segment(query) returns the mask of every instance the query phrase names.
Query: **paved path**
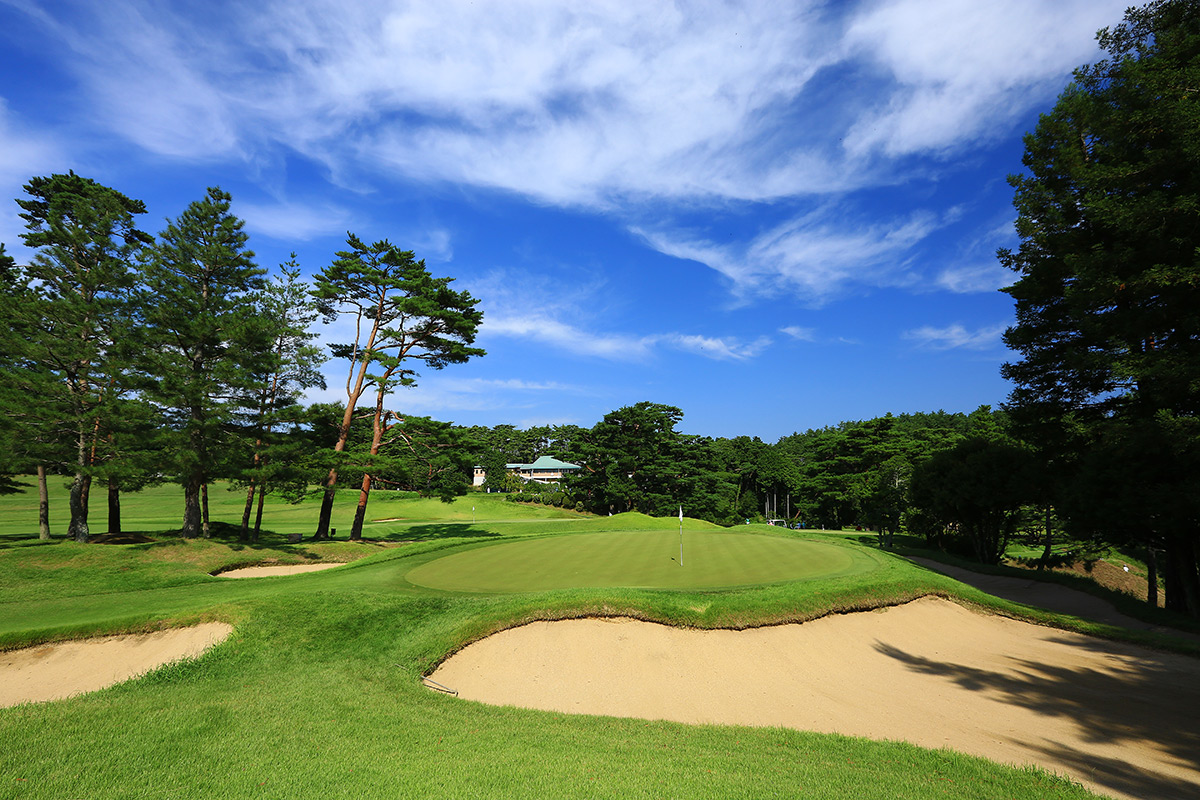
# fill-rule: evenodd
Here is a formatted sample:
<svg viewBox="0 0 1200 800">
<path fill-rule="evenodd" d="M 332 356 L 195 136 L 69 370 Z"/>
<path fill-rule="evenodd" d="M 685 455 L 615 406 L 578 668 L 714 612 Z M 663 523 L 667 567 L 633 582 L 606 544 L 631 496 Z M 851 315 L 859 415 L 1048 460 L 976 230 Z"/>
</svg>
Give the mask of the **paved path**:
<svg viewBox="0 0 1200 800">
<path fill-rule="evenodd" d="M 928 559 L 916 557 L 908 557 L 913 562 L 956 579 L 997 597 L 1048 610 L 1125 628 L 1164 633 L 1200 642 L 1200 636 L 1168 627 L 1145 622 L 1121 613 L 1110 603 L 1096 596 L 1052 582 L 980 573 Z"/>
</svg>

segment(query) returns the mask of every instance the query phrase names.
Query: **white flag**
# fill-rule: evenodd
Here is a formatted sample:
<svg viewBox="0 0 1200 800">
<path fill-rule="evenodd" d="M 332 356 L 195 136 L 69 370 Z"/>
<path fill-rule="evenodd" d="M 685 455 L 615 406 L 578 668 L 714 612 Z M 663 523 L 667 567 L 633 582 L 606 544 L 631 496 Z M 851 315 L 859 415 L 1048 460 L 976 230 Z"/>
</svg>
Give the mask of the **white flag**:
<svg viewBox="0 0 1200 800">
<path fill-rule="evenodd" d="M 680 505 L 679 510 L 679 519 L 680 523 L 682 523 L 683 519 L 682 507 Z"/>
</svg>

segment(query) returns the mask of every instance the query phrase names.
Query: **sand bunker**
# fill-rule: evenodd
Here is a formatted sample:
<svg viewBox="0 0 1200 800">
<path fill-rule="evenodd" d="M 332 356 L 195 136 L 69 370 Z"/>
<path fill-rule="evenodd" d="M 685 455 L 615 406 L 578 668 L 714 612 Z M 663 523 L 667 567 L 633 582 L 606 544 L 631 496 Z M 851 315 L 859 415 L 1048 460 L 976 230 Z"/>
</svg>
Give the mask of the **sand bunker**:
<svg viewBox="0 0 1200 800">
<path fill-rule="evenodd" d="M 1102 793 L 1132 798 L 1200 798 L 1200 660 L 1102 640 L 972 611 L 936 597 L 894 608 L 747 631 L 693 631 L 628 620 L 582 620 L 529 624 L 472 644 L 448 660 L 430 677 L 468 699 L 556 711 L 705 723 L 774 726 L 906 741 L 926 747 L 946 747 L 1011 764 L 1035 764 L 1071 777 Z"/>
<path fill-rule="evenodd" d="M 176 660 L 194 657 L 228 637 L 233 627 L 225 623 L 213 622 L 189 627 L 165 630 L 147 634 L 133 634 L 48 644 L 0 653 L 0 707 L 59 699 L 103 688 L 137 676 Z"/>
<path fill-rule="evenodd" d="M 240 568 L 218 573 L 215 577 L 228 578 L 243 578 L 287 575 L 318 571 L 344 565 L 341 563 L 322 563 L 318 564 L 288 565 L 271 565 Z"/>
</svg>

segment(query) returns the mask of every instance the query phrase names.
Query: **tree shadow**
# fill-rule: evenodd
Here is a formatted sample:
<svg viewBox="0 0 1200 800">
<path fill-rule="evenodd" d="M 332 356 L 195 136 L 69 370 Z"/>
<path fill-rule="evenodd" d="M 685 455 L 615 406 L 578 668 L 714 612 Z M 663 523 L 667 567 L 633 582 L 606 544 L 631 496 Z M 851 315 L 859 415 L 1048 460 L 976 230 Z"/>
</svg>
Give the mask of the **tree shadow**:
<svg viewBox="0 0 1200 800">
<path fill-rule="evenodd" d="M 1019 706 L 1046 717 L 1066 718 L 1074 723 L 1082 742 L 1117 745 L 1155 744 L 1180 767 L 1200 774 L 1200 660 L 1187 656 L 1159 652 L 1097 639 L 1057 636 L 1048 640 L 1054 643 L 1110 656 L 1107 672 L 1087 667 L 1062 666 L 1009 657 L 1012 673 L 982 669 L 911 654 L 878 641 L 874 649 L 915 671 L 948 679 L 966 691 L 993 693 L 1006 703 Z M 1200 783 L 1147 771 L 1124 762 L 1059 743 L 1039 746 L 1024 740 L 1021 744 L 1105 787 L 1139 798 L 1200 798 Z"/>
<path fill-rule="evenodd" d="M 499 538 L 501 534 L 478 526 L 473 523 L 434 523 L 410 526 L 397 535 L 408 541 L 426 541 L 453 538 Z"/>
<path fill-rule="evenodd" d="M 1161 800 L 1194 800 L 1200 796 L 1200 784 L 1190 781 L 1138 768 L 1123 760 L 1101 756 L 1059 743 L 1040 746 L 1025 742 L 1025 746 L 1042 754 L 1046 761 L 1060 764 L 1080 775 L 1086 775 L 1093 784 L 1133 797 Z"/>
<path fill-rule="evenodd" d="M 0 535 L 0 550 L 11 549 L 22 547 L 32 547 L 49 545 L 64 541 L 66 537 L 60 536 L 55 536 L 50 539 L 46 540 L 39 539 L 36 534 L 31 535 L 27 534 L 6 534 Z"/>
</svg>

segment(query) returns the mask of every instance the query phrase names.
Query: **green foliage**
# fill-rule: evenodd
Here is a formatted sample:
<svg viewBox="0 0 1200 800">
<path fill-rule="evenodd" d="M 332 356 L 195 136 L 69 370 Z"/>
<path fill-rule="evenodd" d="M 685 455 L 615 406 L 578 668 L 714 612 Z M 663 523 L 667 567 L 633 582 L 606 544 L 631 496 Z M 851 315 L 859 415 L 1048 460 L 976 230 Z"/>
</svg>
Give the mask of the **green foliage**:
<svg viewBox="0 0 1200 800">
<path fill-rule="evenodd" d="M 322 350 L 312 343 L 318 336 L 308 328 L 319 315 L 293 255 L 289 261 L 281 265 L 279 274 L 267 283 L 259 299 L 258 320 L 270 342 L 269 352 L 258 365 L 261 372 L 254 377 L 259 386 L 253 391 L 254 404 L 247 412 L 246 426 L 254 438 L 249 463 L 231 471 L 248 489 L 242 524 L 243 538 L 255 538 L 260 530 L 262 498 L 267 492 L 279 490 L 291 497 L 297 497 L 305 490 L 309 478 L 304 448 L 312 444 L 297 429 L 303 417 L 297 405 L 302 390 L 313 387 L 325 388 L 325 381 L 318 369 L 325 360 Z M 259 496 L 259 510 L 252 535 L 248 526 L 255 493 Z M 280 429 L 290 425 L 290 435 L 283 434 Z"/>
<path fill-rule="evenodd" d="M 1004 338 L 1020 358 L 1003 368 L 1014 387 L 1009 403 L 1023 436 L 1038 443 L 1055 476 L 1051 484 L 1059 502 L 1080 511 L 1068 515 L 1068 524 L 1119 539 L 1132 537 L 1167 548 L 1169 565 L 1168 603 L 1200 617 L 1200 570 L 1195 553 L 1200 536 L 1200 506 L 1170 503 L 1151 509 L 1135 498 L 1156 493 L 1145 472 L 1128 468 L 1120 496 L 1130 498 L 1125 512 L 1105 521 L 1085 512 L 1096 505 L 1069 499 L 1095 493 L 1087 484 L 1113 486 L 1103 475 L 1100 453 L 1131 452 L 1163 435 L 1196 436 L 1192 421 L 1200 414 L 1200 160 L 1200 8 L 1193 2 L 1165 0 L 1129 10 L 1122 23 L 1098 36 L 1106 58 L 1075 71 L 1075 80 L 1025 140 L 1025 174 L 1012 177 L 1020 248 L 1000 251 L 1000 260 L 1019 276 L 1007 291 L 1015 300 L 1017 321 Z M 1153 453 L 1169 475 L 1193 469 L 1192 444 Z"/>
<path fill-rule="evenodd" d="M 230 212 L 231 196 L 211 186 L 203 199 L 194 202 L 162 232 L 146 270 L 144 293 L 144 352 L 140 364 L 146 378 L 142 391 L 160 407 L 174 438 L 172 470 L 186 490 L 182 530 L 186 537 L 202 533 L 200 495 L 202 486 L 218 475 L 217 463 L 236 409 L 254 405 L 253 393 L 271 363 L 270 332 L 259 319 L 254 302 L 263 287 L 263 270 L 255 265 L 241 221 Z"/>
<path fill-rule="evenodd" d="M 371 455 L 377 457 L 389 424 L 385 411 L 385 396 L 398 386 L 412 386 L 418 373 L 412 367 L 414 362 L 436 370 L 486 353 L 472 345 L 483 316 L 471 294 L 451 289 L 452 278 L 434 278 L 426 268 L 424 260 L 417 261 L 412 251 L 401 251 L 385 239 L 368 245 L 352 233 L 347 237 L 348 250 L 338 252 L 336 259 L 316 276 L 313 297 L 328 323 L 341 314 L 355 319 L 355 341 L 329 345 L 335 358 L 348 360 L 349 368 L 347 409 L 354 409 L 367 387 L 374 386 L 376 394 Z M 317 528 L 317 536 L 325 536 L 338 473 L 331 471 L 325 481 L 326 494 Z M 334 450 L 343 451 L 348 438 L 352 417 L 348 410 L 342 421 Z M 369 472 L 363 486 L 360 508 L 365 511 L 370 485 Z M 355 537 L 361 532 L 362 512 L 354 524 Z M 448 484 L 439 484 L 438 493 L 450 491 Z M 438 470 L 439 482 L 446 471 Z"/>
<path fill-rule="evenodd" d="M 912 491 L 913 505 L 945 526 L 954 526 L 970 545 L 974 556 L 980 563 L 997 564 L 1003 557 L 1009 538 L 1016 529 L 1021 508 L 1034 499 L 1036 470 L 1032 454 L 1025 449 L 1010 443 L 972 436 L 950 449 L 939 452 L 917 467 L 912 473 Z"/>
<path fill-rule="evenodd" d="M 29 264 L 19 270 L 7 316 L 9 341 L 0 347 L 10 357 L 5 376 L 6 391 L 25 396 L 18 417 L 31 461 L 73 474 L 69 531 L 80 542 L 88 539 L 87 497 L 98 451 L 106 441 L 114 419 L 112 400 L 126 387 L 127 353 L 123 347 L 133 310 L 129 300 L 134 281 L 131 265 L 151 238 L 136 228 L 134 216 L 145 213 L 145 204 L 72 172 L 31 179 L 24 187 L 27 197 L 16 199 L 26 224 L 25 244 L 36 251 Z"/>
<path fill-rule="evenodd" d="M 679 408 L 646 402 L 640 403 L 608 413 L 591 431 L 583 433 L 572 444 L 569 460 L 583 467 L 569 482 L 570 489 L 592 511 L 607 513 L 634 510 L 660 516 L 668 515 L 680 505 L 702 502 L 700 495 L 694 491 L 697 476 L 712 469 L 705 461 L 705 448 L 693 437 L 684 437 L 674 428 L 684 414 Z"/>
</svg>

